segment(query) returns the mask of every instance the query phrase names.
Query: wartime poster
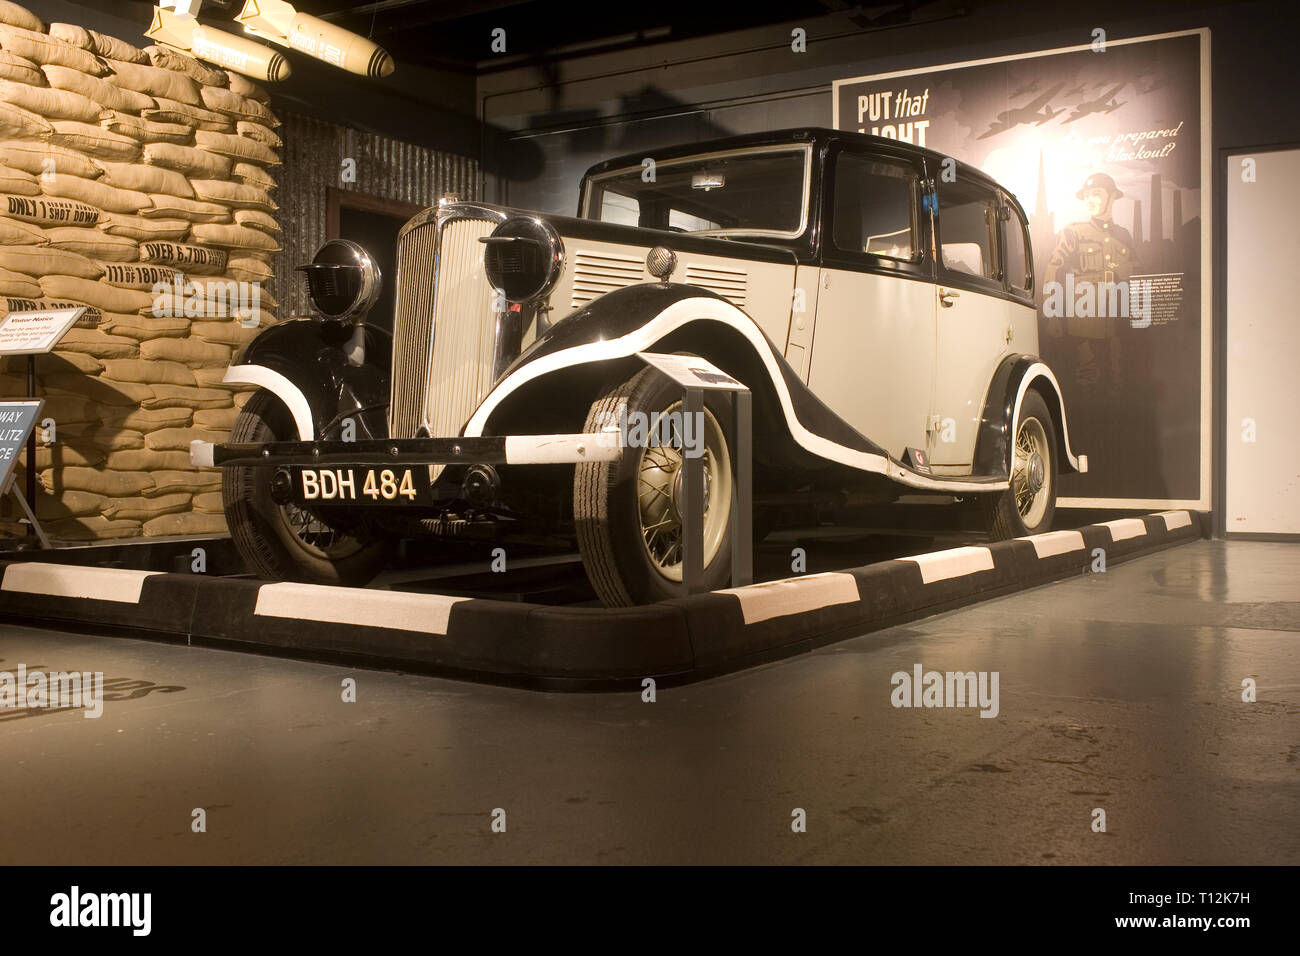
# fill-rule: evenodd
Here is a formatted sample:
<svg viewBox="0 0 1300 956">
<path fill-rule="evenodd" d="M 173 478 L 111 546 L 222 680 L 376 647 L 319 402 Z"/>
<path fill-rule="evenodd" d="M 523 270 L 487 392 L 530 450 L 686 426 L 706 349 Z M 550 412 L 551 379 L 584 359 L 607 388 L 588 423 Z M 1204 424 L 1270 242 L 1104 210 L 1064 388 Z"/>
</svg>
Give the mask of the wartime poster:
<svg viewBox="0 0 1300 956">
<path fill-rule="evenodd" d="M 836 127 L 920 144 L 980 168 L 1017 196 L 1029 217 L 1039 318 L 1039 353 L 1055 372 L 1065 398 L 1072 447 L 1089 456 L 1089 474 L 1061 476 L 1062 506 L 1208 507 L 1210 495 L 1210 399 L 1208 30 L 1107 42 L 1098 30 L 1091 44 L 1046 52 L 836 81 L 833 91 Z"/>
</svg>

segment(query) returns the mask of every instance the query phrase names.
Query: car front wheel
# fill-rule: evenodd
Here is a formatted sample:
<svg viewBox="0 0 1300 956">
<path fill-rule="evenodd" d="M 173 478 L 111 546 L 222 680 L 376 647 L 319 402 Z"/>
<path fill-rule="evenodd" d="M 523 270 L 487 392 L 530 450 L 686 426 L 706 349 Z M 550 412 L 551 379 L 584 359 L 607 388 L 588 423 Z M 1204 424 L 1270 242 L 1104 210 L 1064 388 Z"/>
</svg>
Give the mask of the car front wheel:
<svg viewBox="0 0 1300 956">
<path fill-rule="evenodd" d="M 1012 452 L 1010 487 L 1002 493 L 985 496 L 983 500 L 986 525 L 992 541 L 1035 534 L 1050 530 L 1055 511 L 1058 475 L 1057 452 L 1058 445 L 1053 422 L 1045 402 L 1036 391 L 1028 391 L 1023 399 Z"/>
</svg>

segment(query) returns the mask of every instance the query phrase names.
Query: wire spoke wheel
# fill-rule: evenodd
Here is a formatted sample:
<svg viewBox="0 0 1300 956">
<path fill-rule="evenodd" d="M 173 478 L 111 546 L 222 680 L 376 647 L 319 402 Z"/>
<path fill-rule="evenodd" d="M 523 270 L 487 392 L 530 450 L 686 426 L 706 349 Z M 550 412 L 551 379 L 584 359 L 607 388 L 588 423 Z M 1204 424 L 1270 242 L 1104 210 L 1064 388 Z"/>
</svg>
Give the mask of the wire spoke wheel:
<svg viewBox="0 0 1300 956">
<path fill-rule="evenodd" d="M 1035 417 L 1027 417 L 1021 422 L 1016 438 L 1011 479 L 1011 487 L 1015 497 L 1016 509 L 1026 527 L 1036 527 L 1042 520 L 1053 492 L 1050 471 L 1047 465 L 1050 453 L 1047 434 L 1041 422 Z"/>
</svg>

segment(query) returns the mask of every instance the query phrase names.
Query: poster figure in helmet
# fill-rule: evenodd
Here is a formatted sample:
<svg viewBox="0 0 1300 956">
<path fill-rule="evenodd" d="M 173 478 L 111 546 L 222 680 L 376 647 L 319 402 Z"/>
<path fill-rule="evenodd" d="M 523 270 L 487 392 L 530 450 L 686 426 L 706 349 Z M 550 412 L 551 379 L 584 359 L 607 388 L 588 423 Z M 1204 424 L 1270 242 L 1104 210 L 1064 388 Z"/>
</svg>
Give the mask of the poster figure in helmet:
<svg viewBox="0 0 1300 956">
<path fill-rule="evenodd" d="M 1072 308 L 1065 317 L 1048 317 L 1047 335 L 1063 337 L 1075 345 L 1075 377 L 1079 386 L 1094 386 L 1107 377 L 1113 384 L 1120 381 L 1121 362 L 1118 332 L 1126 317 L 1106 314 L 1101 306 L 1107 299 L 1107 284 L 1126 283 L 1135 269 L 1136 252 L 1131 234 L 1113 221 L 1113 203 L 1123 195 L 1112 178 L 1104 173 L 1094 173 L 1087 178 L 1075 196 L 1086 203 L 1090 218 L 1066 226 L 1061 232 L 1047 268 L 1046 281 L 1065 284 L 1067 276 L 1072 276 L 1074 290 L 1082 289 L 1084 283 L 1093 283 L 1095 295 L 1093 315 L 1077 315 Z"/>
</svg>

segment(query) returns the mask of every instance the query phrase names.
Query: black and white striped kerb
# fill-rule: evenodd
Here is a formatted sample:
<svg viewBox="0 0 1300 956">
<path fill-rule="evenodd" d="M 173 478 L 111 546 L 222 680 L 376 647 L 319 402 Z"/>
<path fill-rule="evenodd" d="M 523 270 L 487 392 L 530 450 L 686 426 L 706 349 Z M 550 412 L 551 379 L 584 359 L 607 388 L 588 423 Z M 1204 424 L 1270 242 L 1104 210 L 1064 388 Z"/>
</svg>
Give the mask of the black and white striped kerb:
<svg viewBox="0 0 1300 956">
<path fill-rule="evenodd" d="M 684 682 L 743 667 L 987 598 L 1089 571 L 1100 548 L 1108 565 L 1204 535 L 1204 516 L 1176 510 L 980 546 L 956 548 L 843 571 L 809 575 L 686 597 L 630 609 L 559 607 L 456 597 L 15 561 L 0 564 L 0 618 L 47 625 L 99 628 L 313 658 L 340 659 L 489 680 L 578 689 L 639 682 L 645 677 Z"/>
</svg>

